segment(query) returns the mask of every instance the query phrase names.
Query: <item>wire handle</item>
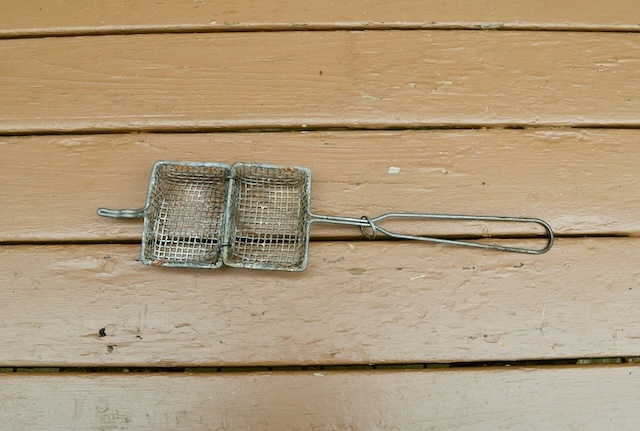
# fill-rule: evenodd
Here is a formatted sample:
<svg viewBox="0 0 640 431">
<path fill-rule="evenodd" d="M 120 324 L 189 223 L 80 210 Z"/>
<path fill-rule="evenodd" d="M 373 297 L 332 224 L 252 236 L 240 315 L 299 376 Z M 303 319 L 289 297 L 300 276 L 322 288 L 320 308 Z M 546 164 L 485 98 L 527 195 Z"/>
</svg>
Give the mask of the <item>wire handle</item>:
<svg viewBox="0 0 640 431">
<path fill-rule="evenodd" d="M 345 224 L 359 227 L 362 234 L 365 238 L 372 240 L 376 238 L 378 232 L 392 238 L 423 241 L 478 248 L 530 254 L 543 254 L 550 250 L 554 242 L 554 234 L 550 225 L 543 220 L 536 218 L 492 216 L 453 215 L 443 214 L 407 213 L 388 213 L 372 218 L 364 216 L 360 219 L 319 215 L 311 214 L 311 221 L 338 224 Z M 482 221 L 529 223 L 538 224 L 545 229 L 547 241 L 546 246 L 540 249 L 535 249 L 489 244 L 458 240 L 402 234 L 390 231 L 377 225 L 380 221 L 391 218 L 414 219 Z M 368 227 L 372 232 L 366 232 Z"/>
<path fill-rule="evenodd" d="M 99 208 L 97 211 L 97 214 L 104 217 L 117 218 L 140 218 L 144 217 L 145 208 L 139 209 L 123 209 L 119 210 L 103 208 Z"/>
</svg>

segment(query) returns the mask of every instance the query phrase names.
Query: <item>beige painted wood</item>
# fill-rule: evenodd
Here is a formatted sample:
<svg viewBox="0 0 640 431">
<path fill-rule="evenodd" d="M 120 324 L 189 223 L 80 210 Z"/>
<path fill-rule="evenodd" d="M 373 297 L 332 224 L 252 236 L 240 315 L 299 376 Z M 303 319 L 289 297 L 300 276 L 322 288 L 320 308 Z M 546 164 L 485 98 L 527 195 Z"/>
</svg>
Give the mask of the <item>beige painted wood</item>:
<svg viewBox="0 0 640 431">
<path fill-rule="evenodd" d="M 102 1 L 98 0 L 54 2 L 7 0 L 3 3 L 7 12 L 0 17 L 0 37 L 71 34 L 165 31 L 218 31 L 278 29 L 282 30 L 315 28 L 327 29 L 346 28 L 479 28 L 574 29 L 639 31 L 640 7 L 634 0 L 615 0 L 604 2 L 593 0 L 575 0 L 558 2 L 519 0 L 492 0 L 479 2 L 458 0 L 443 2 L 435 0 L 420 1 L 406 0 L 387 2 L 360 0 L 341 3 L 312 2 L 296 0 L 270 0 L 257 3 L 249 0 L 226 2 L 191 0 L 164 0 L 132 3 L 125 0 Z"/>
<path fill-rule="evenodd" d="M 202 366 L 407 363 L 569 358 L 640 355 L 640 298 L 639 239 L 602 238 L 598 239 L 562 239 L 547 255 L 533 256 L 394 242 L 320 242 L 311 244 L 309 268 L 300 274 L 225 268 L 217 270 L 185 270 L 144 266 L 138 262 L 139 245 L 7 246 L 0 248 L 0 343 L 0 366 Z"/>
<path fill-rule="evenodd" d="M 3 40 L 0 47 L 0 134 L 52 133 L 85 131 L 198 130 L 262 128 L 306 128 L 331 127 L 372 128 L 445 126 L 557 125 L 638 126 L 640 42 L 635 34 L 619 33 L 433 31 L 315 32 L 278 32 L 199 34 L 168 34 Z"/>
<path fill-rule="evenodd" d="M 639 421 L 640 374 L 636 366 L 525 369 L 495 369 L 439 371 L 371 372 L 327 372 L 185 375 L 181 374 L 127 375 L 0 375 L 0 412 L 6 429 L 52 430 L 211 430 L 266 429 L 291 430 L 378 430 L 488 430 L 539 429 L 557 431 L 572 429 L 589 430 L 635 430 Z"/>
<path fill-rule="evenodd" d="M 538 216 L 547 220 L 559 235 L 634 234 L 639 233 L 640 189 L 640 130 L 487 130 L 459 131 L 446 131 L 276 133 L 95 135 L 81 136 L 45 136 L 0 138 L 0 159 L 5 161 L 0 172 L 0 201 L 13 203 L 0 206 L 0 241 L 107 241 L 140 240 L 142 222 L 106 219 L 96 216 L 97 207 L 134 208 L 144 206 L 151 166 L 159 159 L 227 162 L 246 161 L 310 167 L 313 176 L 312 207 L 315 212 L 358 217 L 395 211 Z M 454 223 L 414 223 L 409 225 L 386 225 L 428 235 L 481 234 L 488 228 L 491 233 L 514 234 L 523 232 L 511 224 L 502 227 Z M 357 229 L 315 224 L 312 230 L 313 238 L 353 238 L 361 236 Z"/>
</svg>

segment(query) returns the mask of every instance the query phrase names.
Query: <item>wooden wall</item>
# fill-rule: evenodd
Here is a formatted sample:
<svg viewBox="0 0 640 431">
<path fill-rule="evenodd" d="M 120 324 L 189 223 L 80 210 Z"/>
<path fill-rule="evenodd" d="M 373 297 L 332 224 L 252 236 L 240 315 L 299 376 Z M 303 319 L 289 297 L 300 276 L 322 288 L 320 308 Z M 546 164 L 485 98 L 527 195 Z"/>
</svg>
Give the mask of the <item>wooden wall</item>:
<svg viewBox="0 0 640 431">
<path fill-rule="evenodd" d="M 640 419 L 637 358 L 640 354 L 640 241 L 640 68 L 640 5 L 628 0 L 545 2 L 493 0 L 478 2 L 355 1 L 343 5 L 293 0 L 260 2 L 198 0 L 47 2 L 6 0 L 0 19 L 0 372 L 0 430 L 410 429 L 459 430 L 546 429 L 636 429 Z M 245 161 L 310 167 L 313 173 L 312 204 L 315 213 L 360 217 L 394 211 L 533 216 L 548 220 L 559 238 L 550 253 L 534 256 L 392 241 L 367 241 L 351 228 L 313 225 L 308 270 L 292 274 L 233 269 L 195 270 L 148 267 L 138 262 L 142 223 L 99 218 L 97 207 L 132 208 L 143 206 L 151 166 L 156 160 Z M 417 234 L 471 237 L 490 233 L 506 243 L 541 244 L 515 225 L 433 223 L 395 225 Z M 614 365 L 575 365 L 593 362 L 618 362 Z"/>
</svg>

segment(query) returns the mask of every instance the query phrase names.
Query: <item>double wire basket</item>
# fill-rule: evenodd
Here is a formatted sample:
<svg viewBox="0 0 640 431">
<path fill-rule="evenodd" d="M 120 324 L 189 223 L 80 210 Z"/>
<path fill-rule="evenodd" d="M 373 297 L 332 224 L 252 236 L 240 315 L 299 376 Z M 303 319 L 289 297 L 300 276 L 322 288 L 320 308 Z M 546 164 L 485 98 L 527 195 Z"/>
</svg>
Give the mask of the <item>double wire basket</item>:
<svg viewBox="0 0 640 431">
<path fill-rule="evenodd" d="M 358 218 L 319 215 L 311 212 L 311 171 L 303 167 L 287 167 L 250 163 L 237 163 L 230 165 L 216 163 L 160 161 L 153 166 L 145 208 L 131 210 L 97 209 L 100 216 L 120 218 L 144 218 L 141 260 L 146 265 L 197 268 L 218 268 L 224 265 L 245 268 L 290 271 L 303 271 L 307 265 L 311 224 L 316 222 L 351 225 L 359 228 L 363 236 L 374 240 L 380 233 L 390 238 L 422 241 L 530 254 L 543 254 L 553 246 L 554 234 L 549 224 L 539 218 L 415 213 L 388 213 L 372 218 L 365 216 Z M 380 226 L 380 222 L 387 219 L 443 220 L 532 223 L 543 227 L 547 243 L 540 249 L 523 248 L 452 239 L 410 235 L 394 232 Z"/>
</svg>

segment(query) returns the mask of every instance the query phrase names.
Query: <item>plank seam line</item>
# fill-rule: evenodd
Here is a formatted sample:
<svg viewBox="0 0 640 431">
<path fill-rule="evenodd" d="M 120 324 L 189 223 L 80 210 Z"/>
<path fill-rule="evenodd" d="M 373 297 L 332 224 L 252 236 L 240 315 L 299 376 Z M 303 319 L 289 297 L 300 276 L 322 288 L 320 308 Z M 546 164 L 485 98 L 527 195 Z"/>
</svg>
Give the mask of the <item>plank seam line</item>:
<svg viewBox="0 0 640 431">
<path fill-rule="evenodd" d="M 0 241 L 0 246 L 19 246 L 23 245 L 34 246 L 86 245 L 139 245 L 142 239 L 123 239 L 121 240 L 20 240 Z M 484 236 L 452 235 L 438 235 L 437 238 L 465 240 L 532 240 L 545 239 L 546 237 L 533 235 L 529 236 L 519 235 L 496 235 L 488 237 Z M 614 238 L 636 238 L 638 235 L 634 233 L 596 233 L 570 234 L 554 233 L 555 238 L 571 239 Z M 335 237 L 311 238 L 310 241 L 318 243 L 323 242 L 357 242 L 368 243 L 373 241 L 359 236 Z M 412 240 L 400 240 L 392 238 L 379 237 L 375 239 L 375 242 L 400 242 L 407 243 Z"/>
<path fill-rule="evenodd" d="M 437 125 L 411 125 L 349 126 L 298 126 L 294 125 L 286 126 L 268 126 L 246 127 L 233 125 L 225 126 L 179 126 L 146 126 L 126 128 L 118 127 L 103 127 L 79 128 L 64 130 L 59 130 L 44 128 L 13 131 L 2 130 L 3 125 L 0 125 L 0 138 L 22 136 L 60 136 L 112 134 L 116 135 L 150 133 L 155 134 L 192 134 L 215 133 L 280 133 L 303 132 L 352 132 L 357 131 L 368 132 L 377 131 L 381 132 L 390 131 L 437 131 L 460 130 L 533 130 L 544 129 L 587 130 L 635 130 L 640 129 L 640 123 L 587 123 L 583 124 L 552 122 L 542 122 L 535 124 L 522 123 L 504 124 L 464 124 L 456 123 Z"/>
<path fill-rule="evenodd" d="M 4 367 L 0 365 L 0 373 L 24 373 L 29 372 L 52 373 L 191 373 L 282 372 L 311 371 L 357 371 L 390 370 L 447 369 L 508 368 L 512 369 L 525 368 L 537 368 L 583 366 L 598 367 L 623 364 L 630 364 L 640 366 L 640 356 L 613 356 L 615 357 L 579 358 L 532 360 L 494 361 L 435 363 L 372 364 L 368 365 L 355 364 L 335 365 L 296 365 L 274 366 L 223 366 L 219 367 L 211 366 L 151 367 L 136 366 L 130 367 L 113 366 L 73 367 L 62 366 L 32 367 Z"/>
<path fill-rule="evenodd" d="M 103 36 L 147 34 L 252 33 L 260 32 L 271 33 L 298 32 L 335 32 L 358 31 L 487 31 L 532 32 L 617 33 L 640 33 L 640 24 L 623 24 L 619 25 L 603 24 L 579 24 L 574 26 L 558 24 L 524 24 L 504 22 L 488 22 L 464 23 L 397 23 L 393 24 L 381 23 L 362 23 L 306 24 L 302 23 L 260 24 L 229 24 L 219 27 L 196 25 L 136 26 L 126 26 L 76 27 L 26 30 L 20 29 L 10 29 L 0 30 L 0 39 L 34 39 L 32 38 Z"/>
</svg>

